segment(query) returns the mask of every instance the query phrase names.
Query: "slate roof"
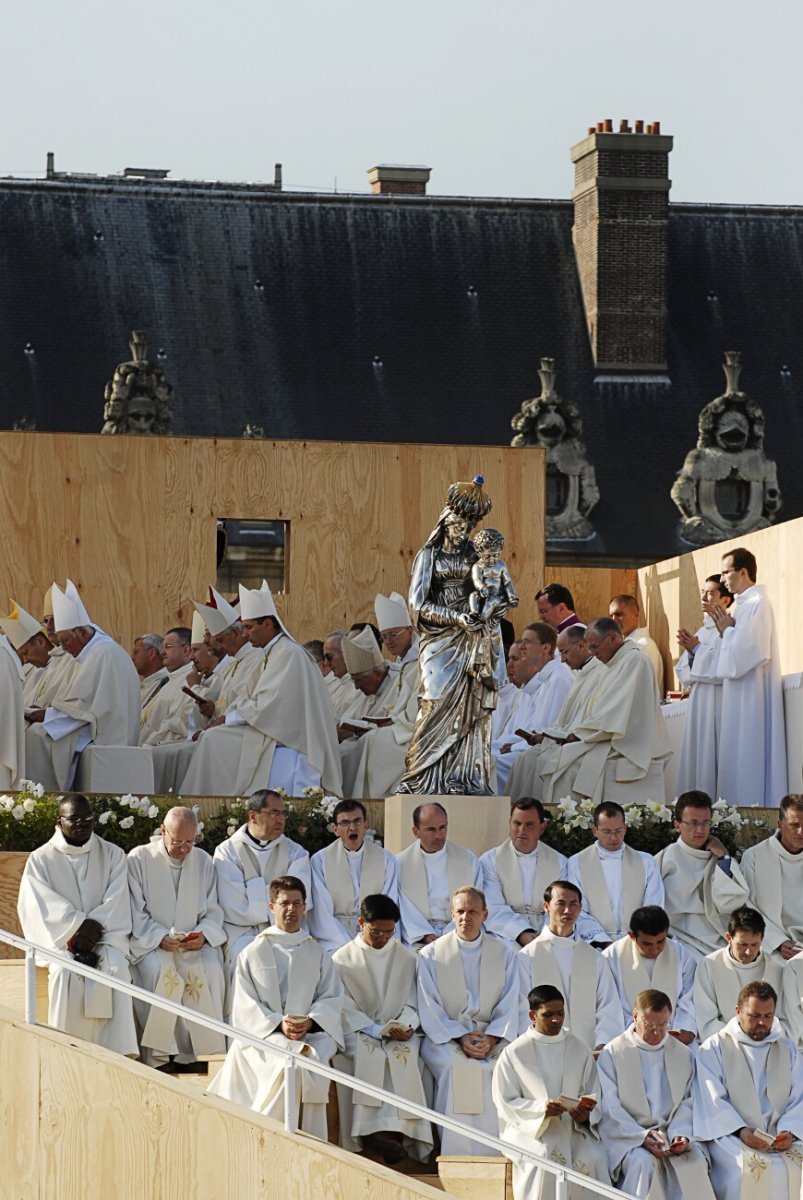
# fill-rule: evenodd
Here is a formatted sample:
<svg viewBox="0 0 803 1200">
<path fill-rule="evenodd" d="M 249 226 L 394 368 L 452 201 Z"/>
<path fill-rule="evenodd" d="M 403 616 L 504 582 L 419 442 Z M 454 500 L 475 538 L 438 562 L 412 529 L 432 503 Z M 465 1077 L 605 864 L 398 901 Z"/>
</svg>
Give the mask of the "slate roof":
<svg viewBox="0 0 803 1200">
<path fill-rule="evenodd" d="M 785 518 L 803 515 L 803 480 L 798 469 L 803 371 L 803 210 L 672 205 L 669 232 L 669 380 L 595 382 L 572 246 L 571 202 L 395 196 L 328 196 L 274 192 L 256 187 L 57 176 L 45 181 L 0 181 L 0 428 L 26 416 L 39 430 L 97 432 L 102 425 L 103 391 L 135 328 L 143 329 L 174 390 L 174 434 L 237 436 L 249 422 L 262 425 L 269 437 L 509 444 L 510 420 L 522 401 L 540 391 L 537 371 L 540 355 L 557 358 L 558 392 L 579 403 L 602 497 L 591 517 L 599 536 L 572 549 L 572 557 L 650 562 L 682 550 L 669 488 L 695 438 L 700 407 L 724 390 L 723 350 L 742 350 L 744 389 L 765 408 L 768 453 L 777 460 Z"/>
</svg>

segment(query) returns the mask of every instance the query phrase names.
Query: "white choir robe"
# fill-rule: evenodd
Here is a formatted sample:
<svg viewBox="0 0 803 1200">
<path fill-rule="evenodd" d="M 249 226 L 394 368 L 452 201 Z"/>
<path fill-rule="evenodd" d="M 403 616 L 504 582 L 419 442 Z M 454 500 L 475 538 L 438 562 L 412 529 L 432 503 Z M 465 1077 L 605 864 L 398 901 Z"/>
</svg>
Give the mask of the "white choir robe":
<svg viewBox="0 0 803 1200">
<path fill-rule="evenodd" d="M 528 743 L 514 732 L 517 728 L 538 732 L 552 725 L 557 719 L 572 688 L 574 680 L 572 670 L 558 658 L 553 658 L 526 684 L 520 690 L 518 702 L 512 709 L 504 730 L 491 746 L 496 761 L 497 795 L 507 795 L 510 773 L 516 760 L 528 747 Z M 509 743 L 512 749 L 503 752 L 502 747 Z"/>
<path fill-rule="evenodd" d="M 766 1039 L 757 1042 L 744 1035 L 735 1016 L 722 1030 L 705 1041 L 698 1051 L 694 1095 L 694 1135 L 705 1142 L 711 1159 L 711 1179 L 718 1200 L 747 1200 L 771 1197 L 775 1200 L 799 1200 L 803 1151 L 803 1074 L 800 1058 L 792 1042 L 785 1038 L 777 1020 Z M 744 1126 L 774 1134 L 790 1131 L 796 1139 L 788 1152 L 755 1151 L 744 1144 L 737 1133 Z"/>
<path fill-rule="evenodd" d="M 484 925 L 489 932 L 514 944 L 519 935 L 529 930 L 539 933 L 544 924 L 543 894 L 549 884 L 567 877 L 567 861 L 563 855 L 541 841 L 530 854 L 522 854 L 513 845 L 509 838 L 499 846 L 485 852 L 480 859 L 483 875 L 482 889 L 485 893 L 489 915 Z"/>
<path fill-rule="evenodd" d="M 668 1036 L 658 1046 L 650 1046 L 641 1039 L 632 1026 L 602 1050 L 597 1063 L 602 1089 L 602 1118 L 600 1134 L 607 1148 L 611 1177 L 624 1191 L 648 1200 L 714 1200 L 714 1194 L 708 1181 L 708 1165 L 703 1152 L 694 1140 L 691 1092 L 695 1061 L 688 1048 Z M 686 1137 L 691 1145 L 685 1154 L 658 1158 L 642 1146 L 644 1138 L 650 1130 L 660 1130 L 669 1144 L 677 1137 Z"/>
<path fill-rule="evenodd" d="M 628 931 L 630 918 L 634 909 L 647 905 L 664 906 L 664 886 L 653 856 L 645 852 L 636 851 L 625 845 L 612 852 L 597 842 L 569 858 L 567 879 L 580 888 L 583 898 L 583 908 L 576 927 L 578 936 L 589 942 L 614 942 Z"/>
<path fill-rule="evenodd" d="M 663 662 L 659 648 L 651 635 L 647 627 L 639 627 L 626 636 L 625 640 L 633 644 L 649 659 L 654 671 L 659 694 L 663 695 L 663 681 L 664 671 Z"/>
<path fill-rule="evenodd" d="M 282 788 L 289 794 L 300 794 L 304 786 L 322 785 L 325 790 L 340 794 L 342 781 L 336 732 L 322 676 L 303 647 L 282 632 L 267 645 L 259 666 L 250 676 L 249 694 L 238 698 L 235 707 L 226 709 L 225 724 L 207 729 L 197 742 L 179 789 L 186 795 L 246 795 L 258 788 Z"/>
<path fill-rule="evenodd" d="M 391 725 L 376 728 L 340 743 L 341 767 L 343 775 L 343 798 L 363 799 L 382 798 L 394 793 L 405 770 L 407 750 L 412 737 L 418 710 L 418 677 L 417 660 L 402 667 L 391 663 L 385 682 L 380 690 L 382 694 L 380 703 L 363 712 L 362 719 L 390 719 Z"/>
<path fill-rule="evenodd" d="M 498 690 L 497 703 L 492 715 L 492 740 L 496 741 L 500 733 L 504 730 L 513 708 L 517 702 L 519 694 L 519 688 L 507 679 Z"/>
<path fill-rule="evenodd" d="M 261 843 L 248 834 L 247 825 L 243 825 L 215 848 L 213 859 L 217 880 L 218 901 L 222 910 L 226 938 L 225 963 L 228 986 L 232 987 L 234 964 L 239 953 L 265 928 L 275 922 L 269 907 L 269 887 L 273 879 L 289 875 L 302 880 L 309 898 L 311 887 L 309 855 L 305 848 L 283 835 L 269 842 Z M 312 905 L 308 899 L 307 913 Z"/>
<path fill-rule="evenodd" d="M 780 982 L 775 982 L 771 976 L 768 980 L 773 985 L 779 998 L 777 1014 L 784 1032 L 796 1045 L 799 1051 L 803 1051 L 803 952 L 800 952 L 791 959 L 781 964 L 772 963 L 780 976 Z"/>
<path fill-rule="evenodd" d="M 170 672 L 163 666 L 147 676 L 139 676 L 141 710 L 143 711 L 160 690 L 165 686 L 170 678 Z"/>
<path fill-rule="evenodd" d="M 68 687 L 75 668 L 75 659 L 59 645 L 49 651 L 47 664 L 39 670 L 29 692 L 25 696 L 25 708 L 47 708 Z"/>
<path fill-rule="evenodd" d="M 749 888 L 738 864 L 732 859 L 729 875 L 709 851 L 688 847 L 678 839 L 654 856 L 664 884 L 666 910 L 669 917 L 671 935 L 681 941 L 698 960 L 724 945 L 729 914 L 738 908 L 750 903 Z"/>
<path fill-rule="evenodd" d="M 584 717 L 587 705 L 591 702 L 601 681 L 607 678 L 605 666 L 594 657 L 573 672 L 573 682 L 555 722 L 543 730 L 553 736 L 538 745 L 526 748 L 517 758 L 512 768 L 508 784 L 510 797 L 514 800 L 524 796 L 540 797 L 543 789 L 542 764 L 557 759 L 560 747 L 553 739 L 568 737 Z"/>
<path fill-rule="evenodd" d="M 568 937 L 555 936 L 546 925 L 537 937 L 519 951 L 520 989 L 523 999 L 521 1027 L 523 1033 L 529 1018 L 524 1016 L 527 994 L 535 986 L 546 982 L 556 986 L 564 997 L 566 1029 L 592 1050 L 619 1035 L 625 1027 L 619 998 L 609 964 L 598 951 L 575 935 Z"/>
<path fill-rule="evenodd" d="M 718 674 L 723 679 L 721 728 L 718 758 L 718 794 L 730 804 L 776 806 L 787 792 L 786 747 L 781 668 L 774 618 L 771 605 L 763 585 L 753 585 L 736 597 L 729 612 L 736 624 L 723 632 L 718 659 Z"/>
<path fill-rule="evenodd" d="M 386 894 L 398 903 L 398 875 L 395 857 L 367 837 L 358 851 L 346 851 L 339 838 L 311 857 L 310 863 L 312 882 L 312 911 L 308 915 L 309 932 L 331 953 L 357 935 L 360 903 L 365 896 L 372 894 Z"/>
<path fill-rule="evenodd" d="M 791 1020 L 787 1025 L 785 1004 L 780 1003 L 785 965 L 780 956 L 767 956 L 762 949 L 752 963 L 742 965 L 730 952 L 730 946 L 726 945 L 697 961 L 694 982 L 693 1002 L 697 1020 L 698 1037 L 701 1042 L 720 1031 L 734 1015 L 738 995 L 742 987 L 753 981 L 764 980 L 771 984 L 779 998 L 779 1007 L 776 1014 L 781 1020 L 788 1035 L 794 1037 Z"/>
<path fill-rule="evenodd" d="M 750 891 L 751 902 L 761 913 L 766 923 L 763 945 L 767 951 L 776 950 L 785 940 L 803 944 L 803 853 L 795 854 L 785 850 L 777 833 L 767 839 L 746 849 L 741 859 L 740 866 Z"/>
<path fill-rule="evenodd" d="M 604 669 L 607 674 L 601 677 L 574 732 L 578 740 L 558 747 L 556 756 L 542 756 L 541 769 L 543 788 L 539 798 L 547 802 L 557 801 L 567 795 L 579 800 L 590 799 L 597 803 L 606 798 L 622 803 L 664 799 L 663 766 L 670 753 L 654 672 L 648 660 L 632 642 L 625 641 Z"/>
<path fill-rule="evenodd" d="M 189 732 L 189 717 L 196 707 L 196 702 L 182 690 L 187 684 L 187 678 L 194 668 L 190 662 L 169 673 L 167 681 L 143 707 L 140 722 L 140 745 L 149 746 L 170 742 L 187 740 Z"/>
<path fill-rule="evenodd" d="M 89 744 L 137 746 L 139 736 L 140 702 L 138 675 L 129 655 L 104 632 L 97 630 L 76 658 L 69 686 L 63 689 L 47 711 L 43 722 L 30 725 L 26 733 L 26 771 L 31 779 L 42 784 L 46 790 L 66 790 L 72 783 L 77 763 L 77 754 Z"/>
<path fill-rule="evenodd" d="M 225 937 L 222 912 L 218 903 L 215 870 L 211 857 L 196 845 L 182 861 L 169 858 L 161 839 L 133 849 L 127 858 L 132 917 L 131 955 L 133 980 L 142 987 L 182 1004 L 188 1011 L 188 1019 L 179 1018 L 139 1000 L 135 1004 L 135 1012 L 143 1031 L 140 1039 L 143 1060 L 154 1066 L 173 1054 L 179 1062 L 193 1062 L 201 1055 L 219 1054 L 226 1048 L 223 1037 L 192 1022 L 189 1016 L 192 1010 L 223 1020 L 224 1010 L 224 980 L 222 947 Z M 159 948 L 164 936 L 201 931 L 206 939 L 200 950 L 170 952 Z"/>
<path fill-rule="evenodd" d="M 417 961 L 415 955 L 394 938 L 383 947 L 370 947 L 359 934 L 353 941 L 337 950 L 332 957 L 344 990 L 343 1026 L 345 1050 L 334 1057 L 333 1066 L 359 1079 L 363 1079 L 403 1098 L 428 1107 L 421 1072 L 420 1048 L 421 1036 L 417 1007 L 416 980 Z M 358 1151 L 362 1148 L 361 1138 L 375 1133 L 400 1132 L 408 1155 L 424 1162 L 434 1147 L 430 1122 L 412 1116 L 399 1108 L 337 1084 L 340 1125 L 340 1145 L 347 1150 Z M 414 1029 L 413 1037 L 406 1041 L 398 1041 L 387 1037 L 387 1031 L 392 1024 Z"/>
<path fill-rule="evenodd" d="M 0 708 L 3 718 L 0 728 L 0 789 L 17 789 L 22 779 L 27 777 L 26 764 L 26 724 L 23 713 L 23 669 L 18 656 L 5 635 L 0 634 Z"/>
<path fill-rule="evenodd" d="M 599 1081 L 595 1062 L 591 1053 L 580 1041 L 562 1029 L 556 1037 L 542 1034 L 531 1027 L 501 1052 L 493 1073 L 492 1090 L 499 1120 L 501 1139 L 606 1183 L 610 1182 L 606 1153 L 599 1139 L 598 1127 L 600 1120 L 599 1102 L 591 1112 L 587 1123 L 576 1123 L 566 1111 L 558 1117 L 545 1117 L 546 1100 L 557 1100 L 562 1095 L 576 1097 L 591 1095 L 599 1101 Z M 552 1200 L 555 1194 L 554 1176 L 530 1160 L 511 1151 L 514 1200 Z M 594 1192 L 569 1183 L 569 1200 L 585 1200 Z"/>
<path fill-rule="evenodd" d="M 452 931 L 420 950 L 418 969 L 418 1012 L 425 1036 L 420 1054 L 432 1073 L 435 1085 L 434 1109 L 490 1135 L 498 1137 L 498 1121 L 491 1094 L 492 1071 L 501 1049 L 517 1036 L 521 1008 L 516 954 L 503 942 L 484 932 L 472 942 L 463 941 Z M 443 1128 L 441 1132 L 441 1152 L 445 1155 L 489 1155 L 490 1149 L 468 1137 Z M 468 1059 L 459 1043 L 460 1038 L 475 1029 L 499 1039 L 485 1060 Z"/>
<path fill-rule="evenodd" d="M 94 834 L 83 847 L 69 846 L 58 827 L 51 839 L 29 855 L 21 881 L 18 900 L 18 913 L 25 938 L 49 949 L 61 951 L 66 959 L 72 959 L 66 945 L 87 917 L 103 925 L 104 936 L 95 949 L 99 957 L 98 972 L 131 983 L 128 958 L 131 923 L 125 852 Z M 48 964 L 49 1024 L 67 1033 L 128 1056 L 139 1056 L 131 997 L 76 974 L 56 964 Z"/>
<path fill-rule="evenodd" d="M 696 633 L 699 643 L 692 656 L 685 650 L 674 668 L 681 686 L 690 689 L 690 702 L 684 726 L 682 745 L 678 764 L 677 787 L 678 794 L 691 790 L 701 790 L 714 799 L 718 797 L 718 752 L 721 724 L 722 700 L 722 681 L 717 674 L 717 664 L 721 640 L 711 617 L 706 613 L 702 627 Z"/>
<path fill-rule="evenodd" d="M 609 964 L 620 999 L 626 1026 L 632 1021 L 636 997 L 642 990 L 653 989 L 662 991 L 670 997 L 673 1009 L 671 1029 L 698 1033 L 694 1002 L 695 958 L 675 939 L 669 938 L 657 959 L 647 959 L 639 953 L 636 942 L 626 934 L 601 952 Z"/>
<path fill-rule="evenodd" d="M 482 891 L 483 877 L 479 861 L 473 853 L 449 841 L 438 852 L 426 853 L 422 850 L 420 841 L 416 840 L 396 857 L 399 889 L 400 925 L 401 939 L 405 945 L 419 948 L 424 937 L 433 936 L 437 937 L 453 928 L 451 917 L 451 896 L 458 887 L 470 885 Z"/>
<path fill-rule="evenodd" d="M 257 936 L 237 959 L 232 1007 L 232 1025 L 266 1041 L 266 1050 L 233 1040 L 224 1064 L 208 1091 L 282 1122 L 284 1118 L 284 1058 L 270 1053 L 271 1043 L 298 1055 L 329 1064 L 336 1050 L 343 1047 L 341 1015 L 343 999 L 342 987 L 332 960 L 304 930 L 289 934 L 272 925 Z M 327 1141 L 326 1108 L 329 1080 L 302 1070 L 298 1093 L 301 1106 L 300 1128 L 311 1135 Z M 298 1041 L 288 1039 L 279 1027 L 285 1017 L 309 1017 L 319 1028 Z"/>
</svg>

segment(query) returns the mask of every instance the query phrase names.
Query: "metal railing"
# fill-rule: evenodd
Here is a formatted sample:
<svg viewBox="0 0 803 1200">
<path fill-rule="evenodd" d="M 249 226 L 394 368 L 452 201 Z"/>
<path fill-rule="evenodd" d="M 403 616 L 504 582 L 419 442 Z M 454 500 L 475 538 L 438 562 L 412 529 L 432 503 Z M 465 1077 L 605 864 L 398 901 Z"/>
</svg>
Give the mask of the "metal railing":
<svg viewBox="0 0 803 1200">
<path fill-rule="evenodd" d="M 359 1080 L 317 1060 L 305 1056 L 301 1064 L 297 1053 L 271 1043 L 226 1022 L 186 1008 L 182 1005 L 124 980 L 120 980 L 77 962 L 67 953 L 42 947 L 0 928 L 0 942 L 25 952 L 25 1021 L 36 1026 L 36 973 L 37 959 L 51 962 L 80 975 L 222 1035 L 259 1049 L 263 1053 L 284 1060 L 284 1130 L 289 1133 L 298 1133 L 299 1071 L 307 1071 L 386 1103 L 410 1115 L 436 1125 L 488 1147 L 496 1156 L 527 1159 L 555 1177 L 555 1200 L 568 1200 L 568 1186 L 570 1182 L 586 1189 L 593 1195 L 608 1197 L 612 1200 L 638 1200 L 611 1184 L 598 1181 L 525 1148 L 504 1141 L 455 1119 L 398 1096 L 364 1080 Z"/>
</svg>

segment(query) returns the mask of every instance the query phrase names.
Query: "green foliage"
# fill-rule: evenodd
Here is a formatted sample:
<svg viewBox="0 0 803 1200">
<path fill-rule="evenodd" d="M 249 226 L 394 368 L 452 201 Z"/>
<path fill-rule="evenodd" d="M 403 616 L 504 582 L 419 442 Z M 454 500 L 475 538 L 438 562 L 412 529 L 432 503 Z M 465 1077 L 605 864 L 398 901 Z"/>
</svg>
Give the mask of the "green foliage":
<svg viewBox="0 0 803 1200">
<path fill-rule="evenodd" d="M 59 794 L 45 793 L 41 786 L 24 780 L 22 789 L 13 795 L 0 796 L 0 851 L 30 851 L 47 842 L 53 834 L 58 814 Z M 127 852 L 135 846 L 147 843 L 160 826 L 164 815 L 175 801 L 155 801 L 148 797 L 128 796 L 92 796 L 91 800 L 95 816 L 95 830 L 98 835 L 119 846 Z"/>
<path fill-rule="evenodd" d="M 311 855 L 332 842 L 334 836 L 330 828 L 331 814 L 338 799 L 324 796 L 322 789 L 306 789 L 303 797 L 289 797 L 285 794 L 286 819 L 285 832 L 286 836 L 304 846 Z M 247 820 L 247 800 L 238 798 L 225 802 L 219 811 L 204 825 L 202 845 L 209 853 Z"/>
</svg>

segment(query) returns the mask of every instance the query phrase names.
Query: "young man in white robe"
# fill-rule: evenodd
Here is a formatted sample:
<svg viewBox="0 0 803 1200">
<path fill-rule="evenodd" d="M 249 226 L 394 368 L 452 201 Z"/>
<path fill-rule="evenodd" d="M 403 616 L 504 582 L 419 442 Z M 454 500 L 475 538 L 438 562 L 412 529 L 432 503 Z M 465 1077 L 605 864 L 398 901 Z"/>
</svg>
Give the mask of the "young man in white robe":
<svg viewBox="0 0 803 1200">
<path fill-rule="evenodd" d="M 306 888 L 301 880 L 288 875 L 271 881 L 270 903 L 275 923 L 264 929 L 236 960 L 231 1024 L 285 1050 L 329 1064 L 337 1049 L 343 1049 L 342 1020 L 343 990 L 331 958 L 302 927 L 305 910 Z M 223 1066 L 210 1087 L 210 1092 L 283 1122 L 285 1063 L 283 1057 L 235 1040 L 230 1046 Z M 301 1130 L 325 1141 L 327 1137 L 326 1108 L 330 1080 L 302 1070 L 298 1091 Z"/>
<path fill-rule="evenodd" d="M 694 981 L 694 1008 L 700 1042 L 719 1032 L 734 1015 L 739 993 L 746 984 L 758 980 L 766 980 L 781 995 L 782 981 L 786 971 L 784 961 L 777 955 L 768 956 L 763 950 L 764 919 L 758 911 L 746 905 L 733 911 L 729 916 L 725 947 L 713 952 L 697 962 Z M 777 1016 L 785 1018 L 785 1002 Z M 791 1037 L 793 1021 L 787 1027 Z"/>
<path fill-rule="evenodd" d="M 52 589 L 56 638 L 76 663 L 69 684 L 47 708 L 32 710 L 26 714 L 26 772 L 31 779 L 42 784 L 46 790 L 64 790 L 70 787 L 74 779 L 79 753 L 90 744 L 136 746 L 139 738 L 140 700 L 138 675 L 128 653 L 90 620 L 82 600 L 73 582 L 68 579 L 64 593 L 54 582 Z"/>
<path fill-rule="evenodd" d="M 755 556 L 743 547 L 724 554 L 722 561 L 722 581 L 736 597 L 730 611 L 714 606 L 710 611 L 721 640 L 716 670 L 722 679 L 722 709 L 718 755 L 717 797 L 723 797 L 729 804 L 776 806 L 787 792 L 787 767 L 782 680 L 779 651 L 773 611 L 764 586 L 756 584 L 757 570 Z"/>
<path fill-rule="evenodd" d="M 602 1090 L 602 1119 L 599 1132 L 608 1152 L 611 1177 L 626 1193 L 651 1200 L 714 1200 L 705 1155 L 695 1140 L 692 1117 L 692 1086 L 695 1059 L 685 1045 L 669 1035 L 673 1012 L 668 995 L 657 989 L 648 989 L 637 995 L 631 1026 L 605 1048 L 597 1060 Z"/>
<path fill-rule="evenodd" d="M 280 621 L 266 580 L 260 589 L 248 589 L 240 585 L 240 605 L 243 628 L 248 639 L 263 652 L 260 667 L 249 674 L 249 691 L 226 710 L 225 716 L 215 717 L 195 742 L 191 762 L 178 788 L 185 795 L 244 795 L 260 787 L 284 789 L 290 795 L 300 795 L 306 786 L 322 786 L 326 790 L 339 795 L 342 784 L 335 726 L 321 674 L 303 647 L 288 635 Z"/>
<path fill-rule="evenodd" d="M 748 886 L 739 866 L 729 855 L 724 844 L 711 833 L 713 810 L 711 798 L 701 791 L 690 791 L 679 795 L 675 805 L 673 824 L 679 839 L 662 850 L 655 856 L 665 889 L 664 906 L 669 916 L 671 932 L 698 960 L 724 946 L 729 913 L 751 901 Z"/>
<path fill-rule="evenodd" d="M 540 793 L 543 786 L 541 773 L 544 764 L 557 757 L 562 743 L 582 721 L 587 707 L 604 676 L 598 673 L 603 671 L 603 666 L 588 650 L 586 639 L 586 626 L 575 623 L 557 633 L 557 649 L 562 662 L 573 671 L 573 684 L 554 723 L 528 738 L 529 745 L 516 760 L 511 771 L 508 787 L 512 800 Z"/>
<path fill-rule="evenodd" d="M 669 938 L 669 919 L 665 910 L 656 904 L 637 908 L 631 915 L 629 933 L 603 950 L 603 957 L 608 961 L 619 995 L 626 1024 L 631 1020 L 637 995 L 651 988 L 668 995 L 672 1008 L 671 1034 L 686 1045 L 693 1043 L 697 1028 L 693 999 L 695 960 L 677 940 Z"/>
<path fill-rule="evenodd" d="M 29 855 L 21 881 L 18 900 L 18 913 L 25 938 L 97 969 L 103 974 L 131 983 L 128 958 L 131 923 L 125 852 L 94 834 L 94 816 L 89 801 L 81 795 L 61 798 L 56 828 L 52 838 Z M 132 1058 L 139 1056 L 131 997 L 53 963 L 49 965 L 49 1025 Z"/>
<path fill-rule="evenodd" d="M 766 920 L 765 948 L 788 961 L 803 950 L 803 795 L 786 795 L 781 802 L 776 834 L 744 850 L 740 865 L 750 891 L 751 901 Z"/>
<path fill-rule="evenodd" d="M 415 955 L 394 937 L 400 914 L 397 904 L 389 896 L 367 896 L 361 903 L 358 936 L 331 956 L 344 989 L 343 1023 L 345 1050 L 334 1057 L 334 1067 L 427 1108 L 419 1055 L 421 1036 L 417 1007 L 416 983 L 417 961 Z M 431 1124 L 392 1105 L 338 1084 L 340 1145 L 355 1152 L 364 1149 L 377 1153 L 389 1164 L 400 1162 L 406 1155 L 425 1162 L 433 1148 Z"/>
<path fill-rule="evenodd" d="M 617 623 L 609 618 L 597 618 L 586 630 L 586 647 L 603 665 L 605 669 L 579 723 L 558 748 L 558 754 L 540 765 L 544 788 L 539 798 L 548 803 L 568 795 L 577 800 L 592 799 L 596 804 L 607 798 L 622 803 L 664 799 L 664 765 L 670 754 L 655 676 L 649 661 L 632 642 L 625 641 Z"/>
<path fill-rule="evenodd" d="M 489 1135 L 498 1136 L 498 1122 L 491 1094 L 492 1071 L 501 1049 L 517 1036 L 522 1012 L 516 956 L 508 945 L 482 930 L 488 912 L 482 891 L 466 886 L 452 896 L 453 930 L 420 950 L 418 972 L 418 1012 L 425 1036 L 420 1055 L 431 1071 L 435 1082 L 434 1109 Z M 456 1134 L 445 1128 L 441 1130 L 441 1152 L 445 1155 L 488 1155 L 489 1149 L 467 1135 Z"/>
<path fill-rule="evenodd" d="M 499 846 L 485 852 L 480 859 L 483 875 L 483 886 L 489 910 L 486 928 L 496 936 L 522 947 L 532 941 L 542 929 L 545 919 L 543 899 L 545 889 L 553 880 L 567 877 L 567 860 L 561 854 L 540 840 L 547 827 L 548 815 L 541 802 L 528 797 L 523 797 L 512 804 L 509 825 L 509 837 Z"/>
<path fill-rule="evenodd" d="M 565 1010 L 563 994 L 550 984 L 531 989 L 528 995 L 530 1027 L 502 1051 L 494 1069 L 492 1088 L 500 1126 L 500 1138 L 602 1182 L 610 1183 L 606 1153 L 599 1139 L 599 1082 L 593 1054 L 564 1027 Z M 554 1176 L 527 1158 L 512 1151 L 514 1200 L 552 1200 L 555 1194 Z M 594 1193 L 569 1184 L 569 1196 L 577 1200 Z"/>
<path fill-rule="evenodd" d="M 677 785 L 678 793 L 696 788 L 713 796 L 718 795 L 718 751 L 721 729 L 722 695 L 722 680 L 716 672 L 721 640 L 709 610 L 713 606 L 728 608 L 733 598 L 717 574 L 706 579 L 702 589 L 703 625 L 694 633 L 683 627 L 678 632 L 678 641 L 683 651 L 675 667 L 680 686 L 691 691 L 678 764 Z"/>
<path fill-rule="evenodd" d="M 482 889 L 482 869 L 475 855 L 448 839 L 448 816 L 445 808 L 437 801 L 417 806 L 414 811 L 412 831 L 415 839 L 410 846 L 396 856 L 399 886 L 399 904 L 401 912 L 401 937 L 404 944 L 418 950 L 451 929 L 451 897 L 460 886 L 469 885 Z"/>
<path fill-rule="evenodd" d="M 223 913 L 223 921 L 226 934 L 225 964 L 230 1003 L 234 968 L 238 954 L 265 928 L 273 922 L 269 904 L 269 887 L 273 879 L 289 875 L 302 879 L 307 890 L 311 886 L 309 855 L 304 848 L 284 835 L 286 816 L 284 799 L 275 791 L 259 790 L 249 797 L 246 823 L 215 848 L 213 859 L 217 880 L 218 900 Z"/>
<path fill-rule="evenodd" d="M 334 807 L 331 825 L 336 836 L 332 843 L 312 856 L 310 861 L 313 906 L 308 918 L 309 931 L 323 947 L 331 953 L 357 936 L 360 903 L 368 895 L 382 893 L 398 901 L 397 863 L 394 857 L 375 841 L 367 838 L 367 810 L 361 801 L 342 800 Z"/>
<path fill-rule="evenodd" d="M 198 1058 L 223 1053 L 225 1046 L 223 1037 L 191 1021 L 192 1010 L 223 1020 L 224 980 L 222 948 L 225 938 L 222 912 L 218 903 L 215 871 L 211 856 L 195 845 L 198 832 L 197 819 L 193 810 L 175 806 L 165 815 L 158 839 L 133 849 L 127 857 L 132 916 L 131 958 L 134 981 L 142 987 L 183 1005 L 189 1016 L 185 1019 L 138 1000 L 134 1006 L 141 1029 L 142 1058 L 147 1064 L 169 1072 L 203 1071 Z"/>
<path fill-rule="evenodd" d="M 639 605 L 636 597 L 628 594 L 621 594 L 612 598 L 609 605 L 609 616 L 619 627 L 625 640 L 635 645 L 649 661 L 654 671 L 659 694 L 663 695 L 663 683 L 664 669 L 662 657 L 659 649 L 646 626 L 641 626 Z"/>
<path fill-rule="evenodd" d="M 195 702 L 184 690 L 188 683 L 188 676 L 193 672 L 192 651 L 192 631 L 190 627 L 176 626 L 166 632 L 162 647 L 162 662 L 168 674 L 166 681 L 143 707 L 140 724 L 140 745 L 155 745 L 186 740 L 190 731 L 190 715 L 195 711 Z"/>
<path fill-rule="evenodd" d="M 776 1016 L 777 994 L 766 981 L 755 981 L 742 988 L 737 1001 L 736 1014 L 721 1031 L 705 1041 L 698 1051 L 694 1098 L 694 1133 L 705 1143 L 712 1162 L 711 1179 L 718 1200 L 750 1200 L 773 1196 L 773 1200 L 799 1200 L 803 1149 L 803 1072 L 795 1045 L 784 1036 Z"/>
<path fill-rule="evenodd" d="M 569 859 L 567 877 L 581 889 L 584 899 L 584 907 L 577 925 L 577 935 L 601 949 L 625 935 L 632 911 L 645 905 L 663 905 L 664 887 L 652 855 L 634 850 L 625 844 L 627 825 L 624 809 L 614 802 L 606 801 L 595 807 L 592 819 L 594 843 Z"/>
<path fill-rule="evenodd" d="M 539 935 L 518 952 L 522 994 L 526 996 L 532 987 L 546 982 L 556 986 L 565 998 L 567 1027 L 589 1050 L 598 1050 L 624 1029 L 620 1003 L 609 965 L 599 952 L 577 936 L 576 925 L 582 906 L 582 894 L 576 885 L 564 879 L 550 883 L 545 891 L 543 901 L 547 922 Z M 522 1021 L 522 1032 L 527 1025 Z"/>
</svg>

